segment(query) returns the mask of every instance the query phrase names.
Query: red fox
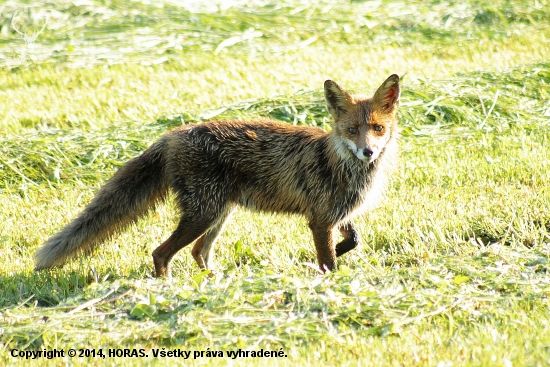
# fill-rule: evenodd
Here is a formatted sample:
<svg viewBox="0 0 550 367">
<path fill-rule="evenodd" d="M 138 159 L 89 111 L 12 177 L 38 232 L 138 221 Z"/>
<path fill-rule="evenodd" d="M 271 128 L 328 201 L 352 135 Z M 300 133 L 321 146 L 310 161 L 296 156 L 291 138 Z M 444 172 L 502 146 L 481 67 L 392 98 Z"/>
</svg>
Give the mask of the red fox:
<svg viewBox="0 0 550 367">
<path fill-rule="evenodd" d="M 330 79 L 324 83 L 325 97 L 328 109 L 334 120 L 330 133 L 315 127 L 295 126 L 266 119 L 252 122 L 232 121 L 216 121 L 179 127 L 167 133 L 139 156 L 132 159 L 104 185 L 80 215 L 41 247 L 36 254 L 36 270 L 62 265 L 69 258 L 80 252 L 87 252 L 152 209 L 167 196 L 169 189 L 174 192 L 181 214 L 179 224 L 170 237 L 152 252 L 156 276 L 170 276 L 169 264 L 179 250 L 195 241 L 192 254 L 201 269 L 212 268 L 213 244 L 227 219 L 236 206 L 271 212 L 300 214 L 305 216 L 312 232 L 321 271 L 330 271 L 336 268 L 336 258 L 357 247 L 359 236 L 352 221 L 353 217 L 370 207 L 381 195 L 397 158 L 399 129 L 396 113 L 400 95 L 399 77 L 393 74 L 383 83 L 371 98 L 361 95 L 351 95 Z M 338 229 L 344 238 L 334 246 L 333 229 Z"/>
</svg>

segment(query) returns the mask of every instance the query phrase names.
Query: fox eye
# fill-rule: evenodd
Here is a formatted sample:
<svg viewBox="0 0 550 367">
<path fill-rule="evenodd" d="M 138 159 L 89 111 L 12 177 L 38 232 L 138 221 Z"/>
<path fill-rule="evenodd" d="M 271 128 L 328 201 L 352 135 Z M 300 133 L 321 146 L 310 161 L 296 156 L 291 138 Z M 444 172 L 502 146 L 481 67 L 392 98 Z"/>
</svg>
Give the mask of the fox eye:
<svg viewBox="0 0 550 367">
<path fill-rule="evenodd" d="M 349 133 L 354 135 L 357 134 L 357 130 L 358 132 L 357 128 L 353 127 L 349 127 L 351 128 L 348 128 L 348 131 Z"/>
<path fill-rule="evenodd" d="M 380 132 L 384 130 L 384 127 L 380 125 L 374 125 L 373 129 L 374 129 L 375 132 Z"/>
</svg>

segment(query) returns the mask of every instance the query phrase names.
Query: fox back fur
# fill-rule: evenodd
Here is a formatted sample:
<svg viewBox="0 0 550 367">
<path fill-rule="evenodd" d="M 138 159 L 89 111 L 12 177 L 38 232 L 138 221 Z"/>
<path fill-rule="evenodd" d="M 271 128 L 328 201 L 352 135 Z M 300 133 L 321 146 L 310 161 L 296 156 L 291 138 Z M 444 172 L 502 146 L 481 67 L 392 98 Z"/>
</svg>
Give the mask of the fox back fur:
<svg viewBox="0 0 550 367">
<path fill-rule="evenodd" d="M 165 198 L 170 189 L 174 192 L 182 216 L 173 234 L 152 253 L 157 276 L 168 276 L 171 258 L 182 248 L 195 241 L 192 255 L 202 269 L 212 268 L 213 244 L 227 218 L 236 206 L 271 212 L 302 214 L 306 217 L 312 232 L 320 268 L 324 271 L 335 269 L 337 257 L 355 248 L 359 242 L 359 236 L 352 221 L 353 217 L 376 202 L 385 187 L 388 175 L 397 159 L 399 129 L 396 114 L 400 94 L 399 77 L 393 74 L 381 85 L 371 99 L 361 95 L 351 95 L 332 81 L 325 81 L 325 97 L 328 109 L 334 120 L 330 133 L 319 128 L 294 126 L 265 119 L 253 122 L 217 121 L 180 127 L 169 132 L 139 156 L 129 161 L 104 185 L 80 215 L 41 247 L 36 254 L 36 270 L 62 265 L 69 258 L 80 252 L 87 252 L 146 213 Z M 333 229 L 341 231 L 344 240 L 334 246 Z"/>
</svg>

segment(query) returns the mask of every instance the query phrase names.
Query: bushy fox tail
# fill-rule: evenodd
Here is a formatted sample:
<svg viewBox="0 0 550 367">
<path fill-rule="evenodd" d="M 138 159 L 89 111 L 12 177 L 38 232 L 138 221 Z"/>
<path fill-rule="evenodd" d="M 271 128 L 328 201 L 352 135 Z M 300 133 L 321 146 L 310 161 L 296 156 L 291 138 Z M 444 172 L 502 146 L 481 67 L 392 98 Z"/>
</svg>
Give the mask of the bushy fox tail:
<svg viewBox="0 0 550 367">
<path fill-rule="evenodd" d="M 165 170 L 165 142 L 160 140 L 139 156 L 131 160 L 116 173 L 104 186 L 81 214 L 61 231 L 47 241 L 37 252 L 35 256 L 35 270 L 43 269 L 64 264 L 67 259 L 80 252 L 88 253 L 97 245 L 109 237 L 116 231 L 122 229 L 143 215 L 164 199 L 168 190 L 168 185 Z"/>
</svg>

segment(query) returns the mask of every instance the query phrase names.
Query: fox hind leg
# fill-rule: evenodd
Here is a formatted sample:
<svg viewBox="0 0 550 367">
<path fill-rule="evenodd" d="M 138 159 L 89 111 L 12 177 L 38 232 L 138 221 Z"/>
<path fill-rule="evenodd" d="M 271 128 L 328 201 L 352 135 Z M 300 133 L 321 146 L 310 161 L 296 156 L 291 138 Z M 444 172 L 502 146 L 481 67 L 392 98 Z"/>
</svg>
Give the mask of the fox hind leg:
<svg viewBox="0 0 550 367">
<path fill-rule="evenodd" d="M 214 253 L 214 249 L 213 245 L 220 232 L 221 232 L 226 221 L 233 211 L 235 207 L 231 207 L 226 210 L 218 219 L 216 224 L 212 227 L 196 241 L 192 251 L 192 255 L 200 268 L 204 270 L 213 268 L 212 259 Z"/>
<path fill-rule="evenodd" d="M 335 249 L 337 258 L 338 257 L 350 251 L 358 246 L 360 241 L 360 237 L 354 226 L 353 222 L 348 222 L 348 223 L 341 225 L 339 229 L 341 233 L 344 238 L 341 242 L 337 244 Z"/>
<path fill-rule="evenodd" d="M 216 213 L 209 212 L 200 214 L 196 213 L 185 213 L 181 219 L 176 229 L 170 237 L 162 244 L 155 249 L 152 254 L 157 277 L 166 276 L 170 276 L 169 265 L 174 255 L 184 247 L 196 240 L 204 234 L 219 221 L 220 215 Z"/>
</svg>

